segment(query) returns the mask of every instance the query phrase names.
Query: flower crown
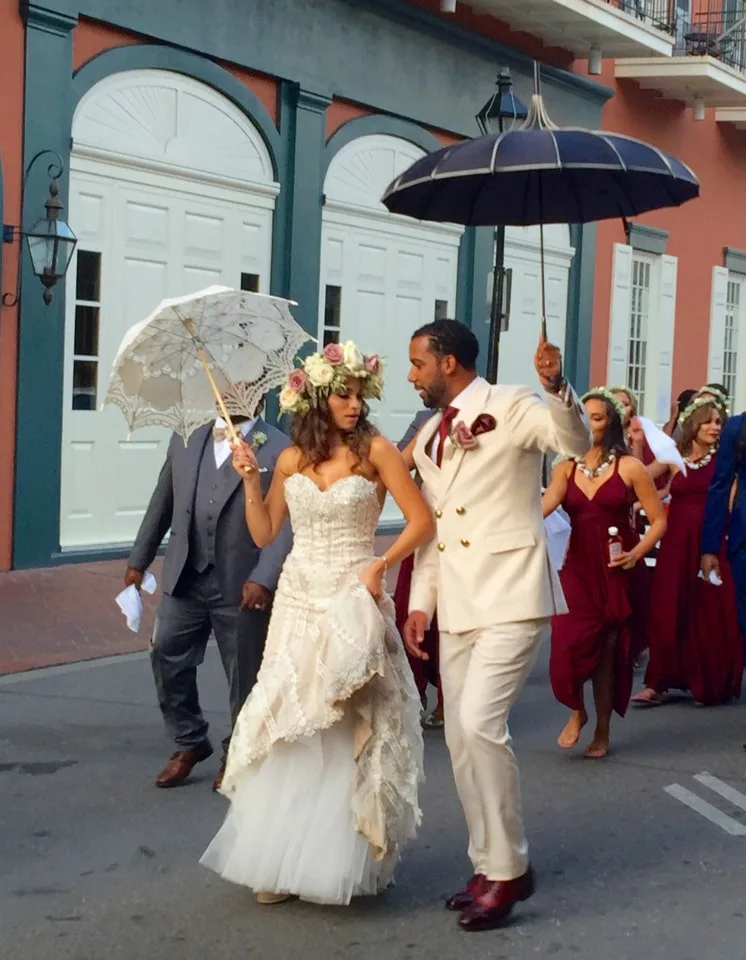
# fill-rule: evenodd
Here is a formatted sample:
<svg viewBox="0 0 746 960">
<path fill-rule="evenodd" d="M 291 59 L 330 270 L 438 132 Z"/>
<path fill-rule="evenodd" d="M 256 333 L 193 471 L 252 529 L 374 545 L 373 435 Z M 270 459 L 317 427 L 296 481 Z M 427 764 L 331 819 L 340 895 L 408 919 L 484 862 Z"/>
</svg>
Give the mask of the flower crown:
<svg viewBox="0 0 746 960">
<path fill-rule="evenodd" d="M 678 424 L 683 425 L 697 410 L 707 406 L 711 406 L 719 409 L 723 412 L 727 413 L 727 409 L 724 405 L 719 396 L 713 391 L 713 396 L 698 396 L 683 410 L 678 419 Z"/>
<path fill-rule="evenodd" d="M 300 366 L 290 372 L 286 385 L 279 395 L 281 413 L 305 413 L 318 404 L 319 397 L 327 397 L 331 394 L 344 391 L 348 378 L 360 379 L 362 386 L 361 392 L 363 399 L 381 399 L 383 391 L 383 362 L 378 354 L 363 354 L 352 340 L 343 344 L 329 343 L 321 353 L 313 353 L 300 362 Z"/>
<path fill-rule="evenodd" d="M 626 385 L 618 386 L 619 385 L 614 385 L 607 388 L 612 394 L 624 393 L 628 396 L 635 411 L 637 411 L 639 406 L 636 394 Z"/>
<path fill-rule="evenodd" d="M 610 389 L 603 387 L 596 387 L 585 393 L 581 399 L 584 402 L 589 399 L 596 399 L 603 400 L 612 406 L 619 416 L 623 423 L 625 416 L 625 407 Z"/>
<path fill-rule="evenodd" d="M 725 414 L 729 415 L 730 411 L 728 405 L 729 398 L 727 394 L 719 388 L 715 386 L 703 386 L 695 394 L 694 400 L 701 399 L 709 399 L 709 402 L 713 402 L 720 407 Z"/>
</svg>

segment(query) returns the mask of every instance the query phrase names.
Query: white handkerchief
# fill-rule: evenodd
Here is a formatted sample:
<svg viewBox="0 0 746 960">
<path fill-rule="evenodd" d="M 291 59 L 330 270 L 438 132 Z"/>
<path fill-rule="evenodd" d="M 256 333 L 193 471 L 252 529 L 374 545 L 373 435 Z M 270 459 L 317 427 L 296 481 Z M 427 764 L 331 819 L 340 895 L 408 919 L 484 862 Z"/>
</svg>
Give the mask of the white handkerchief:
<svg viewBox="0 0 746 960">
<path fill-rule="evenodd" d="M 687 472 L 686 466 L 674 440 L 666 434 L 651 421 L 643 416 L 638 417 L 649 447 L 658 462 L 675 466 L 686 476 Z"/>
<path fill-rule="evenodd" d="M 709 582 L 713 585 L 717 586 L 721 586 L 723 582 L 721 578 L 712 570 L 709 575 Z M 705 580 L 705 577 L 701 569 L 698 574 L 698 578 Z"/>
<path fill-rule="evenodd" d="M 128 628 L 136 634 L 139 630 L 143 607 L 142 599 L 140 593 L 135 586 L 131 585 L 121 592 L 116 598 L 116 602 L 125 616 Z M 157 587 L 157 581 L 152 573 L 146 571 L 142 583 L 142 590 L 150 594 L 154 593 Z"/>
<path fill-rule="evenodd" d="M 551 514 L 544 520 L 547 543 L 550 559 L 555 569 L 559 571 L 563 567 L 571 533 L 571 525 L 566 513 L 560 507 Z"/>
</svg>

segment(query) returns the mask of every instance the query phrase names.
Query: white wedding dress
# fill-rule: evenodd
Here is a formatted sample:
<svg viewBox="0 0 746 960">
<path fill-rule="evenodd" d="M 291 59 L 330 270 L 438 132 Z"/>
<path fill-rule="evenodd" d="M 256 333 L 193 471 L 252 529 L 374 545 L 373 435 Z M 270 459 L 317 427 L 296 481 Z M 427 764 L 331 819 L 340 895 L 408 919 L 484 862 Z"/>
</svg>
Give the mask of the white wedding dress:
<svg viewBox="0 0 746 960">
<path fill-rule="evenodd" d="M 231 741 L 222 791 L 232 802 L 226 820 L 200 861 L 229 880 L 261 892 L 287 893 L 321 904 L 348 904 L 352 896 L 376 894 L 389 883 L 402 843 L 414 837 L 419 822 L 418 785 L 422 778 L 423 746 L 420 724 L 420 701 L 394 620 L 393 605 L 387 595 L 378 605 L 358 580 L 359 572 L 371 561 L 380 507 L 376 485 L 362 476 L 347 476 L 322 492 L 308 476 L 294 474 L 286 480 L 285 489 L 295 540 L 284 566 L 276 592 L 264 656 L 257 683 L 239 715 Z"/>
</svg>

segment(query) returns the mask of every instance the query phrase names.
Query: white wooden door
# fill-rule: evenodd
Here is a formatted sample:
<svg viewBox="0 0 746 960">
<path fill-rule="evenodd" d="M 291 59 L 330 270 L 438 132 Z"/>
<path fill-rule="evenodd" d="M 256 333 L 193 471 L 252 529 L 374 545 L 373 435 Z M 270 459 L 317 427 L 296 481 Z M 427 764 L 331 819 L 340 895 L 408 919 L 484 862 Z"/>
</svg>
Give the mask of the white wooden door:
<svg viewBox="0 0 746 960">
<path fill-rule="evenodd" d="M 522 384 L 538 386 L 533 360 L 541 330 L 541 264 L 538 227 L 507 227 L 506 231 L 505 266 L 510 271 L 511 299 L 507 328 L 502 331 L 500 339 L 498 381 L 505 384 Z M 548 339 L 565 351 L 569 273 L 574 250 L 569 245 L 569 232 L 566 226 L 548 225 L 545 229 L 545 267 L 544 272 Z M 491 300 L 491 274 L 487 286 L 488 300 Z"/>
<path fill-rule="evenodd" d="M 112 407 L 101 409 L 114 356 L 127 329 L 147 316 L 163 298 L 185 295 L 216 283 L 268 292 L 272 225 L 271 201 L 260 197 L 256 206 L 246 191 L 150 173 L 79 158 L 72 167 L 69 212 L 80 241 L 70 269 L 67 290 L 60 540 L 63 549 L 130 543 L 136 534 L 165 456 L 169 433 L 159 428 L 139 430 L 130 439 L 120 410 Z"/>
<path fill-rule="evenodd" d="M 422 407 L 418 395 L 407 381 L 409 345 L 412 333 L 420 326 L 438 317 L 454 317 L 455 309 L 460 231 L 453 228 L 424 227 L 334 210 L 324 213 L 319 332 L 319 343 L 352 339 L 365 351 L 381 353 L 385 363 L 385 394 L 381 403 L 372 403 L 372 414 L 381 432 L 395 443 L 402 437 L 414 416 Z M 382 516 L 382 524 L 395 522 L 401 517 L 394 503 L 388 502 Z"/>
</svg>

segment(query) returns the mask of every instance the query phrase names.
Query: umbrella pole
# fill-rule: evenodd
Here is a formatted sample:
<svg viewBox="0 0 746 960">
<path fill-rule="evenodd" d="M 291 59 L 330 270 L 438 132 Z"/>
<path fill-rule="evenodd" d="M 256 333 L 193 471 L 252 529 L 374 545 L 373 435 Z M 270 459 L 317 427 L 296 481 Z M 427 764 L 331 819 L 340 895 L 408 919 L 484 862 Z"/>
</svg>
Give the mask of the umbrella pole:
<svg viewBox="0 0 746 960">
<path fill-rule="evenodd" d="M 546 341 L 547 339 L 546 299 L 545 280 L 545 264 L 544 241 L 544 230 L 543 223 L 539 224 L 540 230 L 540 258 L 541 280 L 541 315 L 542 319 L 541 328 L 542 339 Z"/>
<path fill-rule="evenodd" d="M 238 434 L 226 409 L 223 398 L 210 369 L 205 351 L 201 348 L 198 348 L 198 355 L 211 386 L 223 419 L 226 423 L 226 428 L 233 442 L 238 440 Z"/>
<path fill-rule="evenodd" d="M 193 323 L 189 318 L 181 317 L 183 323 L 187 331 L 191 337 L 204 370 L 209 382 L 222 416 L 226 424 L 226 428 L 230 437 L 233 442 L 237 442 L 239 438 L 231 419 L 228 413 L 221 393 L 209 367 L 207 352 L 200 346 L 195 333 Z"/>
</svg>

